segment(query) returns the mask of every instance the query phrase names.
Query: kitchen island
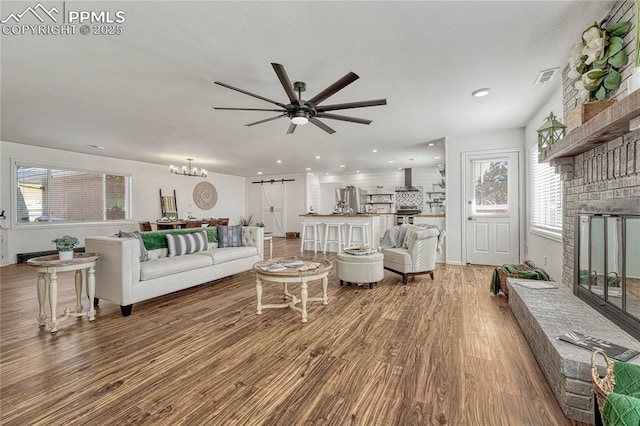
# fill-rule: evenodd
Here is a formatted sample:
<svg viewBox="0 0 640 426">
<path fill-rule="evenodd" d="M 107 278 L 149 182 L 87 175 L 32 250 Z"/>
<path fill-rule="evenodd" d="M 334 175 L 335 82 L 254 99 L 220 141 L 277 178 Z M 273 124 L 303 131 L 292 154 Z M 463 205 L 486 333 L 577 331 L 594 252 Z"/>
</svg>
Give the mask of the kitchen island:
<svg viewBox="0 0 640 426">
<path fill-rule="evenodd" d="M 300 215 L 306 223 L 320 223 L 320 233 L 324 245 L 324 235 L 325 231 L 324 224 L 331 223 L 349 223 L 362 224 L 369 223 L 369 234 L 371 241 L 370 247 L 378 249 L 381 237 L 380 226 L 380 214 L 373 213 L 367 214 L 310 214 Z M 337 251 L 335 243 L 327 246 L 327 251 Z M 346 242 L 347 236 L 347 226 L 343 227 L 343 235 Z M 329 239 L 335 239 L 336 235 L 330 235 Z"/>
</svg>

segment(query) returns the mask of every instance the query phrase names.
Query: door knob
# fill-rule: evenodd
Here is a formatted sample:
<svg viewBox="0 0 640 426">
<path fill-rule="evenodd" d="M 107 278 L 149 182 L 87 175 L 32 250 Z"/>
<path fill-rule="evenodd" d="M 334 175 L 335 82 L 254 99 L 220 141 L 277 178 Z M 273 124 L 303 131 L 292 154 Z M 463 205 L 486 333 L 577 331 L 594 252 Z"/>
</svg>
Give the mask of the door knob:
<svg viewBox="0 0 640 426">
<path fill-rule="evenodd" d="M 469 216 L 468 219 L 470 221 L 474 221 L 477 219 L 472 216 Z"/>
</svg>

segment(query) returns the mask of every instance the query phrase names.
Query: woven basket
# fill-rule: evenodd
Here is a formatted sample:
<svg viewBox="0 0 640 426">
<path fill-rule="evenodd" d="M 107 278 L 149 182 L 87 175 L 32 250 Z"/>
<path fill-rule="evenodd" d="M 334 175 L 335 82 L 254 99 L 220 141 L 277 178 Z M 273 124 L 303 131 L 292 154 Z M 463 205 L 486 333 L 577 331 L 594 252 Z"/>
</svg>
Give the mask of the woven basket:
<svg viewBox="0 0 640 426">
<path fill-rule="evenodd" d="M 508 293 L 507 278 L 517 278 L 520 276 L 516 273 L 505 273 L 502 267 L 497 267 L 498 276 L 500 289 L 506 297 L 508 297 Z M 526 270 L 531 269 L 527 265 L 521 264 L 516 265 L 518 270 Z"/>
<path fill-rule="evenodd" d="M 594 391 L 601 414 L 602 413 L 606 398 L 614 390 L 615 384 L 614 362 L 601 350 L 597 349 L 592 353 L 591 362 L 591 367 L 592 379 L 594 387 Z M 607 365 L 606 372 L 604 377 L 600 377 L 596 362 L 597 355 L 601 355 L 604 359 Z"/>
</svg>

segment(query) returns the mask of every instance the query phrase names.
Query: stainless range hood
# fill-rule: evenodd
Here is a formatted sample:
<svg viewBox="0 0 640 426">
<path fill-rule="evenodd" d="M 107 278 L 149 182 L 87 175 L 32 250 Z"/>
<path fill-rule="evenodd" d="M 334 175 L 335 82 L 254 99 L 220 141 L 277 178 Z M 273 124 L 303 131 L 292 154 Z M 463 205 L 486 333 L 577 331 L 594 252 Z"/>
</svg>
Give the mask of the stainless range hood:
<svg viewBox="0 0 640 426">
<path fill-rule="evenodd" d="M 412 185 L 412 169 L 410 168 L 405 168 L 404 171 L 405 174 L 404 185 L 403 187 L 398 187 L 396 188 L 396 192 L 419 192 L 420 190 Z"/>
</svg>

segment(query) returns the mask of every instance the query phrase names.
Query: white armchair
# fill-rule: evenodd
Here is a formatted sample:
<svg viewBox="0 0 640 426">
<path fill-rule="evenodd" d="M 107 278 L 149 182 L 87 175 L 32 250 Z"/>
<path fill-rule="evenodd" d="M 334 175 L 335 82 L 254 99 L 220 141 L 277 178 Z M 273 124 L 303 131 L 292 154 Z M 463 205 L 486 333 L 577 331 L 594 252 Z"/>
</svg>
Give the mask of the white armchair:
<svg viewBox="0 0 640 426">
<path fill-rule="evenodd" d="M 437 228 L 425 228 L 417 226 L 410 226 L 407 232 L 401 247 L 383 248 L 382 252 L 384 256 L 384 268 L 392 272 L 402 275 L 403 279 L 403 284 L 407 285 L 408 277 L 423 274 L 429 274 L 432 280 L 434 279 L 434 272 L 439 243 L 438 239 L 444 237 L 444 231 Z"/>
</svg>

